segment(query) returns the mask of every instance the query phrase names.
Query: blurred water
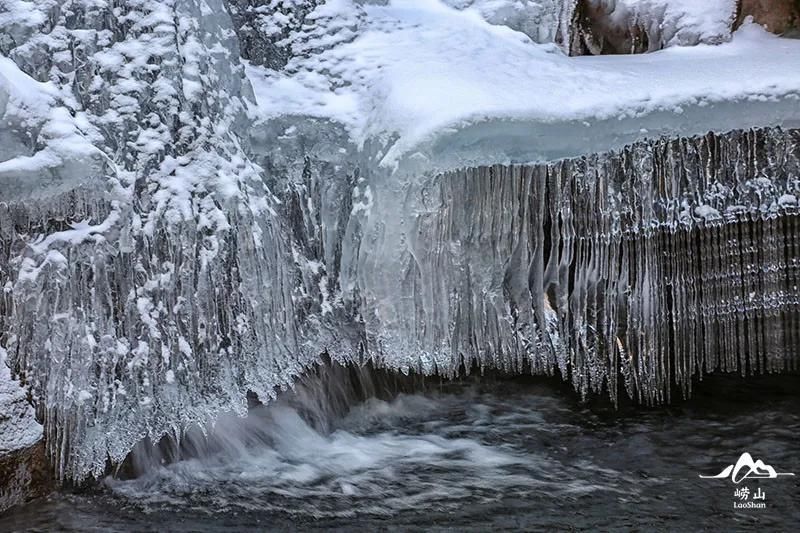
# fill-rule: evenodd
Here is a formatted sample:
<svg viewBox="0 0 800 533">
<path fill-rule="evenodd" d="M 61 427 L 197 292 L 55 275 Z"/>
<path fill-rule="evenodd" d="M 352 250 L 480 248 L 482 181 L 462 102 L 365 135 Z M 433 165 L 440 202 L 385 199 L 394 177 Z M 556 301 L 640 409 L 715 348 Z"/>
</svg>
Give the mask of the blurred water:
<svg viewBox="0 0 800 533">
<path fill-rule="evenodd" d="M 354 407 L 326 432 L 317 431 L 288 401 L 255 408 L 247 419 L 221 419 L 210 440 L 216 444 L 196 457 L 152 468 L 136 479 L 106 479 L 100 488 L 88 492 L 56 494 L 0 517 L 0 531 L 208 531 L 322 529 L 497 529 L 645 529 L 690 531 L 704 528 L 749 529 L 756 526 L 788 531 L 800 524 L 800 483 L 798 476 L 733 484 L 729 481 L 700 479 L 698 474 L 715 474 L 747 451 L 781 471 L 800 473 L 800 398 L 796 394 L 798 379 L 744 383 L 728 379 L 703 385 L 694 401 L 663 409 L 585 407 L 556 384 L 510 382 L 454 387 L 424 394 L 400 395 L 390 402 L 373 398 Z M 733 510 L 734 490 L 745 485 L 765 492 L 767 509 Z"/>
</svg>

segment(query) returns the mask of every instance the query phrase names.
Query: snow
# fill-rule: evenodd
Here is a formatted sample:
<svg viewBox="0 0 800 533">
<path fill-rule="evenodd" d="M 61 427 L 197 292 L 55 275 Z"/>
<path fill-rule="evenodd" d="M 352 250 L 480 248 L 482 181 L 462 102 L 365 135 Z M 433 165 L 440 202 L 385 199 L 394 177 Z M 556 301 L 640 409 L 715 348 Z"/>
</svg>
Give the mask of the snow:
<svg viewBox="0 0 800 533">
<path fill-rule="evenodd" d="M 6 0 L 3 2 L 4 12 L 0 12 L 0 25 L 4 26 L 10 23 L 15 23 L 24 26 L 37 26 L 45 22 L 46 18 L 44 14 L 41 10 L 35 8 L 35 2 L 23 0 Z"/>
<path fill-rule="evenodd" d="M 89 139 L 81 124 L 82 117 L 74 117 L 59 99 L 59 92 L 50 82 L 44 83 L 35 80 L 20 70 L 15 63 L 6 57 L 0 56 L 0 120 L 4 125 L 5 131 L 0 132 L 0 181 L 11 186 L 4 188 L 5 199 L 10 201 L 12 192 L 19 195 L 41 193 L 47 190 L 46 183 L 50 181 L 60 188 L 74 187 L 77 182 L 85 182 L 101 173 L 103 154 Z M 31 153 L 29 136 L 33 132 L 38 132 L 37 144 L 41 148 Z"/>
<path fill-rule="evenodd" d="M 537 44 L 524 34 L 486 22 L 472 10 L 458 11 L 436 0 L 394 0 L 383 6 L 366 5 L 357 37 L 311 55 L 294 58 L 287 69 L 281 73 L 250 65 L 247 70 L 258 104 L 257 114 L 267 120 L 284 114 L 327 118 L 342 124 L 360 147 L 369 139 L 382 139 L 388 146 L 380 164 L 393 169 L 402 158 L 477 124 L 545 125 L 555 134 L 557 124 L 614 120 L 663 113 L 699 128 L 694 113 L 719 102 L 759 102 L 796 97 L 800 91 L 800 41 L 776 38 L 753 24 L 745 24 L 727 44 L 676 47 L 645 55 L 627 56 L 568 57 L 554 44 Z M 342 12 L 341 19 L 355 19 L 355 6 L 346 0 L 337 0 L 326 7 L 329 12 L 334 4 Z M 787 120 L 800 119 L 800 108 L 791 100 L 794 113 L 779 113 Z M 756 120 L 743 112 L 742 120 Z"/>
<path fill-rule="evenodd" d="M 56 91 L 51 84 L 39 82 L 31 78 L 21 71 L 14 62 L 0 55 L 0 90 L 8 94 L 10 99 L 19 107 L 26 107 L 33 113 L 44 115 L 48 113 Z"/>
</svg>

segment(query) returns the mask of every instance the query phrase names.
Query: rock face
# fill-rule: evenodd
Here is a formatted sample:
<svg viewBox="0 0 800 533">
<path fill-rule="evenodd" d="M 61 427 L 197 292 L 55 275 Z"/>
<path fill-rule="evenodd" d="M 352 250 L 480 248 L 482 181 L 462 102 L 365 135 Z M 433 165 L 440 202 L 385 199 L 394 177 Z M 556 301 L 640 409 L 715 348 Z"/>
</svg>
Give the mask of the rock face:
<svg viewBox="0 0 800 533">
<path fill-rule="evenodd" d="M 0 456 L 0 513 L 13 506 L 22 504 L 34 498 L 45 495 L 55 487 L 51 465 L 47 460 L 44 442 L 40 442 L 31 447 L 15 451 L 9 454 Z"/>
<path fill-rule="evenodd" d="M 800 28 L 800 3 L 796 0 L 739 0 L 739 10 L 737 24 L 741 24 L 747 17 L 752 16 L 755 22 L 762 25 L 771 32 L 778 34 L 782 34 L 792 29 Z"/>
<path fill-rule="evenodd" d="M 4 350 L 0 349 L 0 457 L 16 451 L 32 447 L 42 439 L 42 427 L 36 420 L 35 414 L 26 389 L 20 382 L 12 378 L 11 374 L 6 362 L 6 355 Z"/>
</svg>

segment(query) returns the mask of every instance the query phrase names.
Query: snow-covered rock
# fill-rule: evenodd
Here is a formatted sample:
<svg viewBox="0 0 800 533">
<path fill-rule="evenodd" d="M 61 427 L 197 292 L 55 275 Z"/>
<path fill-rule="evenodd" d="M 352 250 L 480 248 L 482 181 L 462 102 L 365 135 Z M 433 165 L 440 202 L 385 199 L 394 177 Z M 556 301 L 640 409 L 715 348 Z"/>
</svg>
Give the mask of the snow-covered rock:
<svg viewBox="0 0 800 533">
<path fill-rule="evenodd" d="M 72 115 L 68 107 L 59 104 L 56 87 L 51 84 L 38 82 L 20 70 L 17 65 L 8 58 L 0 57 L 0 119 L 4 126 L 0 132 L 0 181 L 3 185 L 3 198 L 6 202 L 17 201 L 67 192 L 83 186 L 97 185 L 104 174 L 105 161 L 103 153 L 88 140 L 90 135 L 82 131 L 80 120 Z"/>
<path fill-rule="evenodd" d="M 0 346 L 0 513 L 12 506 L 23 502 L 37 492 L 37 484 L 42 483 L 41 472 L 43 468 L 42 445 L 43 429 L 37 420 L 28 396 L 29 391 L 13 378 L 7 363 L 7 355 L 4 349 Z"/>
<path fill-rule="evenodd" d="M 242 57 L 256 64 L 272 68 L 281 68 L 286 65 L 293 53 L 289 38 L 291 34 L 302 29 L 306 21 L 306 16 L 324 0 L 228 0 L 226 4 L 231 14 L 233 24 L 239 40 Z"/>
<path fill-rule="evenodd" d="M 673 46 L 692 46 L 700 43 L 719 44 L 730 40 L 733 26 L 736 19 L 737 0 L 586 0 L 581 15 L 590 21 L 574 31 L 583 32 L 581 36 L 591 53 L 631 53 L 650 52 Z"/>
<path fill-rule="evenodd" d="M 33 446 L 42 438 L 42 427 L 37 421 L 26 390 L 18 381 L 13 379 L 7 363 L 7 355 L 4 349 L 0 348 L 0 457 Z"/>
</svg>

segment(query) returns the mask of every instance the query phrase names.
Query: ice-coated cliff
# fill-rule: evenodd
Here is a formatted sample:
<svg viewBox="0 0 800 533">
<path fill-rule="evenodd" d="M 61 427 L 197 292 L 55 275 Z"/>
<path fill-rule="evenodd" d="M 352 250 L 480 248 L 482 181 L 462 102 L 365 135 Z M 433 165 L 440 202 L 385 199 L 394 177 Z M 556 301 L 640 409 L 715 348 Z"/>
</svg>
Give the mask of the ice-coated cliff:
<svg viewBox="0 0 800 533">
<path fill-rule="evenodd" d="M 83 479 L 121 461 L 138 441 L 180 434 L 189 423 L 207 423 L 222 411 L 245 412 L 248 390 L 266 400 L 326 354 L 338 360 L 451 376 L 473 364 L 516 372 L 558 373 L 582 392 L 625 393 L 643 402 L 668 402 L 673 384 L 688 395 L 692 377 L 717 369 L 750 373 L 796 368 L 797 280 L 796 212 L 800 170 L 800 44 L 746 25 L 717 46 L 673 47 L 645 56 L 569 58 L 564 52 L 575 6 L 572 2 L 205 0 L 0 0 L 0 319 L 0 343 L 12 371 L 30 387 L 52 459 L 61 478 Z"/>
</svg>

